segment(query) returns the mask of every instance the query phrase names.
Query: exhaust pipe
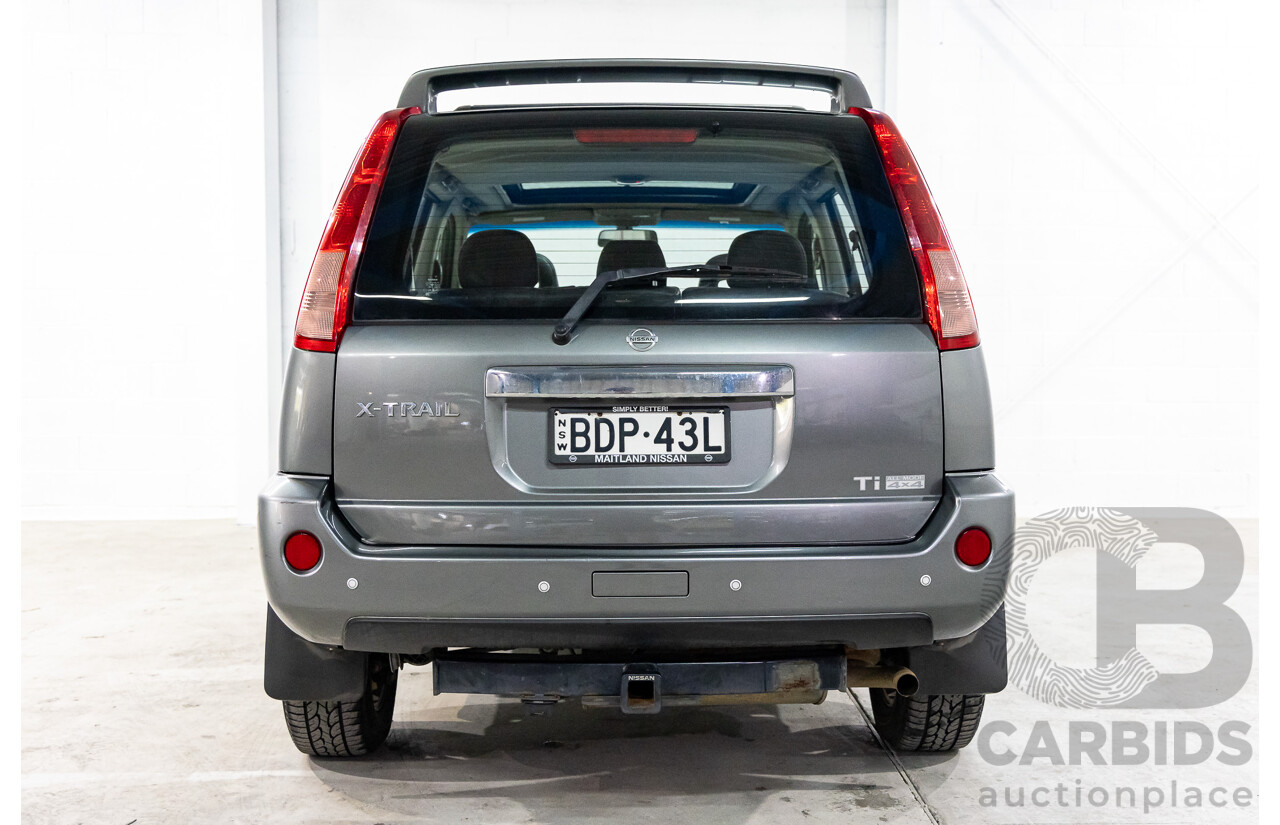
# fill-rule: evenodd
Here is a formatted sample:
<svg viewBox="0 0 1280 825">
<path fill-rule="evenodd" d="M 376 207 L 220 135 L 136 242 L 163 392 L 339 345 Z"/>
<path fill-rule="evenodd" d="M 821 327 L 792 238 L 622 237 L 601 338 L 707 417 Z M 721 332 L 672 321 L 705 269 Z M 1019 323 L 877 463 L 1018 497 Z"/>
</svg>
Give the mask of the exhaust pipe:
<svg viewBox="0 0 1280 825">
<path fill-rule="evenodd" d="M 848 687 L 867 687 L 891 689 L 904 696 L 911 697 L 919 691 L 918 678 L 910 668 L 900 668 L 856 665 L 851 663 L 848 668 L 847 679 Z"/>
</svg>

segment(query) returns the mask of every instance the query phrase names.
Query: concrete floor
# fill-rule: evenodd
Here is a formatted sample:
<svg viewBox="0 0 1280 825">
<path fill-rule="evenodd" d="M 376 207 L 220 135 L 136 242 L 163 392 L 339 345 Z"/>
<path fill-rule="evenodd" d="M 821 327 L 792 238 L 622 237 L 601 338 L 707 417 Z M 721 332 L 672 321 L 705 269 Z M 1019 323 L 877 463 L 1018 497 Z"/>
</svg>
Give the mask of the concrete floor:
<svg viewBox="0 0 1280 825">
<path fill-rule="evenodd" d="M 851 698 L 832 695 L 823 705 L 666 711 L 656 717 L 635 717 L 563 704 L 547 717 L 528 717 L 519 703 L 480 697 L 432 696 L 429 668 L 409 668 L 402 675 L 395 722 L 387 747 L 364 760 L 309 760 L 291 747 L 279 706 L 261 692 L 263 597 L 252 529 L 225 522 L 159 522 L 151 523 L 29 523 L 23 534 L 23 821 L 33 823 L 147 823 L 638 822 L 685 823 L 1257 822 L 1257 806 L 1163 807 L 1142 813 L 1144 787 L 1196 786 L 1258 789 L 1256 758 L 1240 768 L 1211 759 L 1193 765 L 1053 766 L 1044 760 L 994 767 L 973 746 L 955 755 L 893 757 L 880 749 Z M 1208 709 L 1184 711 L 1072 711 L 1044 705 L 1013 688 L 989 699 L 983 725 L 1008 721 L 1023 742 L 1037 720 L 1064 738 L 1071 720 L 1162 722 L 1197 719 L 1215 728 L 1224 720 L 1243 720 L 1254 728 L 1245 737 L 1257 751 L 1257 675 L 1238 695 Z M 1139 808 L 1104 806 L 980 805 L 980 789 L 1052 787 L 1059 782 L 1073 788 L 1136 786 Z M 1257 638 L 1256 525 L 1243 524 L 1249 560 L 1244 583 L 1231 602 Z M 1069 559 L 1043 599 L 1060 628 L 1080 612 Z M 1190 672 L 1204 663 L 1176 636 L 1162 642 L 1171 661 Z"/>
</svg>

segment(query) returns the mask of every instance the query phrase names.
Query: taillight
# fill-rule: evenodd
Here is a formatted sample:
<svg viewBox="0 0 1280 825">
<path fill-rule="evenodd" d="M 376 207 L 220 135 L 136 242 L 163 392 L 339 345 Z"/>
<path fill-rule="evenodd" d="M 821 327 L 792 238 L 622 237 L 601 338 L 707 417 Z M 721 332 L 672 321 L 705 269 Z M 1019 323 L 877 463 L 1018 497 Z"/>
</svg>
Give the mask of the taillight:
<svg viewBox="0 0 1280 825">
<path fill-rule="evenodd" d="M 941 351 L 975 347 L 979 342 L 976 318 L 965 279 L 944 224 L 912 153 L 893 121 L 882 112 L 854 107 L 849 112 L 862 118 L 869 126 L 880 150 L 884 168 L 897 204 L 923 282 L 926 318 Z"/>
<path fill-rule="evenodd" d="M 319 540 L 309 532 L 299 531 L 289 536 L 284 545 L 284 558 L 288 565 L 296 571 L 301 572 L 310 571 L 318 565 L 322 556 L 322 549 Z"/>
<path fill-rule="evenodd" d="M 381 116 L 352 165 L 331 213 L 308 276 L 295 326 L 295 346 L 302 349 L 335 353 L 349 318 L 349 303 L 355 273 L 374 206 L 384 178 L 391 149 L 404 119 L 421 111 L 416 107 L 391 110 Z"/>
</svg>

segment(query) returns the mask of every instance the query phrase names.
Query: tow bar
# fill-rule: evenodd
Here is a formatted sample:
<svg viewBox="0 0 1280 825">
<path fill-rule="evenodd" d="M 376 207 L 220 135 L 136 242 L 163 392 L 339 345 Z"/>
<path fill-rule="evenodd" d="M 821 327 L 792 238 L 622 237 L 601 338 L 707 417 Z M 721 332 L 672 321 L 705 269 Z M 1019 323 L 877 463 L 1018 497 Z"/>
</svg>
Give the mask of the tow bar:
<svg viewBox="0 0 1280 825">
<path fill-rule="evenodd" d="M 664 707 L 758 704 L 811 704 L 821 702 L 827 690 L 845 690 L 847 664 L 843 648 L 792 652 L 784 658 L 752 657 L 749 651 L 735 651 L 739 657 L 696 661 L 661 657 L 631 662 L 589 655 L 542 655 L 465 650 L 452 650 L 436 655 L 433 664 L 435 693 L 494 694 L 518 698 L 542 712 L 565 698 L 579 697 L 583 707 L 620 709 L 625 714 L 643 715 L 659 713 Z"/>
<path fill-rule="evenodd" d="M 624 714 L 653 714 L 661 711 L 661 675 L 654 665 L 629 665 L 623 672 L 620 689 L 620 708 Z"/>
</svg>

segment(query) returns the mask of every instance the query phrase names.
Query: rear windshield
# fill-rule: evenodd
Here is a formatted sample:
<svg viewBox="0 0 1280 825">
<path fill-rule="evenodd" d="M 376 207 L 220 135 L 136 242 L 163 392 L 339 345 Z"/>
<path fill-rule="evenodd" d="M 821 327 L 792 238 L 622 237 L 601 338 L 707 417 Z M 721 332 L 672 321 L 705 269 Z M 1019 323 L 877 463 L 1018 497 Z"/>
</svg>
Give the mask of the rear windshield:
<svg viewBox="0 0 1280 825">
<path fill-rule="evenodd" d="M 475 113 L 409 118 L 400 135 L 362 256 L 353 308 L 355 321 L 560 319 L 599 274 L 621 270 L 632 276 L 608 285 L 585 318 L 635 321 L 920 318 L 919 286 L 905 235 L 867 129 L 859 118 L 800 113 L 578 110 L 553 112 Z"/>
</svg>

